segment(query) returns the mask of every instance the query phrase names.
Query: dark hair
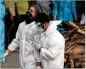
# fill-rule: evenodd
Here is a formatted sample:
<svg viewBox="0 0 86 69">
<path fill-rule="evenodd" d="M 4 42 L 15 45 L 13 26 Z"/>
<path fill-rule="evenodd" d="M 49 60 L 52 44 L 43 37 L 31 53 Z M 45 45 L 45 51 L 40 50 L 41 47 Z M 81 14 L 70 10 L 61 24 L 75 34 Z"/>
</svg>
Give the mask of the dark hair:
<svg viewBox="0 0 86 69">
<path fill-rule="evenodd" d="M 43 24 L 47 22 L 48 23 L 49 23 L 49 19 L 48 15 L 47 15 L 44 13 L 38 13 L 35 17 L 35 19 L 36 23 L 41 22 L 39 23 L 43 23 Z"/>
</svg>

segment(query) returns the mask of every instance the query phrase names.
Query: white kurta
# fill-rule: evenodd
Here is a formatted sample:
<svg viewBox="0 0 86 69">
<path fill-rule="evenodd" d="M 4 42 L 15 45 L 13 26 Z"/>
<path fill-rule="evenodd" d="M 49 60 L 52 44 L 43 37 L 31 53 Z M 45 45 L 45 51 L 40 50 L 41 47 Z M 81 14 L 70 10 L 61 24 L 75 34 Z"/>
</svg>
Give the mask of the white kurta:
<svg viewBox="0 0 86 69">
<path fill-rule="evenodd" d="M 11 44 L 9 44 L 8 48 L 12 51 L 17 50 L 15 49 L 19 47 L 20 48 L 19 51 L 19 58 L 21 67 L 24 67 L 23 54 L 23 44 L 22 46 L 23 42 L 23 34 L 26 24 L 27 23 L 23 22 L 21 23 L 20 23 L 16 34 L 16 38 L 12 40 L 14 41 L 11 42 Z"/>
<path fill-rule="evenodd" d="M 11 45 L 10 43 L 8 48 L 12 51 L 13 51 L 17 48 L 20 47 L 20 52 L 19 50 L 20 56 L 20 58 L 19 58 L 21 66 L 23 69 L 28 68 L 36 68 L 36 62 L 34 54 L 34 48 L 32 46 L 32 42 L 31 41 L 26 39 L 25 41 L 25 38 L 33 39 L 33 32 L 34 32 L 36 31 L 32 31 L 36 29 L 36 24 L 33 22 L 27 25 L 25 24 L 27 23 L 23 22 L 19 25 L 16 35 L 16 38 L 12 40 L 14 41 L 11 42 Z M 27 34 L 32 34 L 29 36 L 24 36 Z M 25 33 L 28 31 L 30 33 Z"/>
<path fill-rule="evenodd" d="M 42 47 L 40 52 L 40 56 L 43 68 L 63 68 L 64 66 L 64 55 L 65 41 L 64 37 L 62 36 L 60 32 L 56 30 L 56 26 L 57 22 L 58 24 L 62 22 L 60 21 L 52 21 L 51 20 L 50 25 L 47 30 L 43 33 L 42 33 L 40 37 L 39 35 L 40 39 L 40 42 L 38 43 L 41 43 L 41 47 Z M 35 36 L 35 40 L 37 40 L 38 36 Z"/>
<path fill-rule="evenodd" d="M 43 30 L 44 29 L 39 28 L 35 22 L 36 21 L 33 22 L 29 25 L 26 26 L 25 35 L 24 40 L 24 44 L 23 42 L 24 46 L 24 57 L 28 57 L 23 61 L 28 62 L 31 62 L 31 64 L 32 66 L 33 64 L 36 69 L 35 65 L 36 66 L 36 62 L 40 62 L 39 54 L 38 53 L 33 46 L 34 36 L 41 33 Z M 30 66 L 26 63 L 25 66 L 25 68 L 31 68 L 33 67 L 28 67 Z M 30 61 L 34 61 L 33 63 Z M 32 59 L 33 60 L 31 60 L 31 59 Z M 29 64 L 30 64 L 30 63 L 29 63 Z"/>
</svg>

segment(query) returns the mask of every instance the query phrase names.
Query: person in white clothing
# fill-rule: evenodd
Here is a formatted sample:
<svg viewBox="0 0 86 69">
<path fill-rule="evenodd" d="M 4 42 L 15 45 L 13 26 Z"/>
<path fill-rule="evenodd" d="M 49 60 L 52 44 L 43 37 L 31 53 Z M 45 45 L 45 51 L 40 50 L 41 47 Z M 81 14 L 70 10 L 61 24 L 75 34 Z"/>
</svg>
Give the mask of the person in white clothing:
<svg viewBox="0 0 86 69">
<path fill-rule="evenodd" d="M 30 31 L 29 34 L 33 35 L 33 33 L 32 32 L 36 32 L 36 29 L 38 27 L 37 24 L 33 20 L 35 19 L 33 17 L 30 17 L 28 18 L 28 17 L 30 14 L 26 13 L 28 15 L 26 16 L 26 20 L 23 22 L 19 24 L 19 26 L 16 34 L 16 38 L 15 39 L 13 39 L 13 41 L 11 42 L 11 44 L 9 44 L 8 49 L 6 50 L 6 53 L 4 55 L 4 57 L 7 56 L 9 53 L 10 52 L 16 50 L 16 48 L 18 48 L 19 47 L 20 48 L 19 54 L 21 55 L 19 57 L 21 68 L 25 69 L 25 68 L 36 68 L 36 63 L 37 61 L 35 60 L 35 56 L 34 56 L 34 48 L 32 47 L 31 41 L 29 40 L 29 43 L 27 44 L 27 43 L 25 43 L 25 33 L 27 29 L 27 25 L 29 29 L 27 30 Z M 33 30 L 35 30 L 33 31 Z M 29 20 L 28 20 L 29 19 Z M 33 21 L 33 22 L 32 22 Z M 39 32 L 39 31 L 38 31 Z M 31 36 L 30 37 L 31 37 Z M 32 38 L 33 38 L 33 37 Z"/>
<path fill-rule="evenodd" d="M 44 32 L 35 36 L 34 35 L 34 40 L 33 45 L 34 43 L 34 48 L 39 52 L 41 63 L 43 68 L 64 68 L 64 53 L 65 43 L 65 39 L 64 38 L 58 30 L 56 30 L 58 22 L 60 25 L 61 21 L 62 20 L 58 21 L 50 21 L 50 24 L 49 21 L 48 16 L 46 14 L 42 13 L 40 13 L 40 14 L 36 16 L 36 20 L 35 20 L 38 24 L 38 22 L 41 23 L 41 27 L 45 30 Z"/>
</svg>

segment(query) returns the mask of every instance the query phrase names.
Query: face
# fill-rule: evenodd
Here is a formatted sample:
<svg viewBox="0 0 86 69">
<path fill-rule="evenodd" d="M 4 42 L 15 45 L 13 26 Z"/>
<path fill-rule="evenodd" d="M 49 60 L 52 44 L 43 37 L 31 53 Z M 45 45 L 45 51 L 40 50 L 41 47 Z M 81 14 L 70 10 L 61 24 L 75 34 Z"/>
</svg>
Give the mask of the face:
<svg viewBox="0 0 86 69">
<path fill-rule="evenodd" d="M 33 18 L 35 15 L 35 8 L 34 7 L 30 7 L 30 12 Z"/>
<path fill-rule="evenodd" d="M 44 24 L 43 23 L 43 28 L 46 29 L 50 26 L 49 25 L 48 23 Z"/>
<path fill-rule="evenodd" d="M 45 23 L 46 24 L 41 23 L 37 23 L 38 27 L 40 27 L 45 30 L 49 27 L 49 24 Z"/>
</svg>

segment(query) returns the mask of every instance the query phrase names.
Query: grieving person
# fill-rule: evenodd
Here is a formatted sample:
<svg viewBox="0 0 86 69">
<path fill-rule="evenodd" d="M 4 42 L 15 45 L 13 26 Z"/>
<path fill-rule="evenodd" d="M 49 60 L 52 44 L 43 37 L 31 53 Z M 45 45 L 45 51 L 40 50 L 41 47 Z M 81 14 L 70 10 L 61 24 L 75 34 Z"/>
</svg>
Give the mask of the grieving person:
<svg viewBox="0 0 86 69">
<path fill-rule="evenodd" d="M 34 43 L 34 48 L 39 52 L 41 63 L 43 68 L 64 68 L 64 55 L 65 41 L 64 37 L 62 36 L 60 32 L 56 30 L 57 28 L 57 24 L 60 24 L 62 22 L 60 21 L 50 21 L 49 23 L 49 19 L 47 15 L 43 13 L 41 13 L 37 15 L 35 20 L 37 23 L 41 23 L 40 28 L 41 26 L 44 30 L 44 32 L 35 36 L 34 35 L 34 40 L 33 45 Z"/>
<path fill-rule="evenodd" d="M 32 29 L 31 25 L 33 25 L 35 28 L 36 24 L 34 26 L 34 21 L 33 23 L 34 19 L 32 15 L 31 16 L 32 12 L 30 13 L 29 14 L 29 10 L 26 14 L 25 18 L 26 16 L 26 18 L 24 22 L 20 23 L 17 31 L 15 39 L 13 39 L 13 41 L 9 44 L 8 49 L 7 49 L 5 54 L 4 55 L 5 58 L 9 53 L 9 52 L 17 50 L 15 49 L 19 47 L 20 48 L 19 51 L 20 56 L 19 57 L 21 68 L 25 69 L 26 68 L 36 68 L 36 63 L 33 51 L 34 51 L 34 47 L 33 49 L 32 47 L 28 42 L 28 48 L 27 45 L 23 44 L 25 43 L 24 37 L 25 39 L 25 33 L 27 24 L 29 27 L 29 30 L 28 31 L 32 32 L 34 31 L 30 29 Z M 31 24 L 31 22 L 32 22 L 32 23 Z M 29 26 L 29 25 L 30 25 L 31 26 Z M 33 27 L 33 29 L 34 29 L 34 28 Z M 27 48 L 27 49 L 26 50 L 26 48 Z"/>
</svg>

